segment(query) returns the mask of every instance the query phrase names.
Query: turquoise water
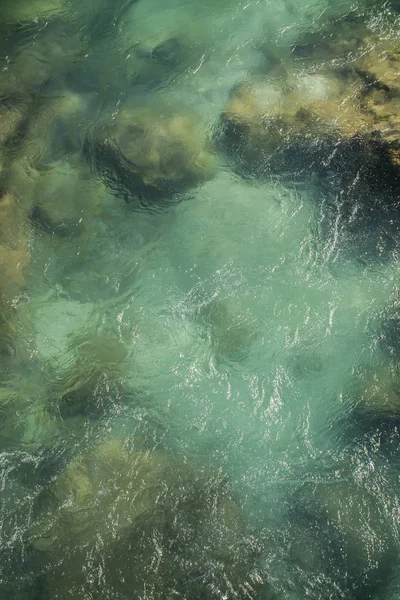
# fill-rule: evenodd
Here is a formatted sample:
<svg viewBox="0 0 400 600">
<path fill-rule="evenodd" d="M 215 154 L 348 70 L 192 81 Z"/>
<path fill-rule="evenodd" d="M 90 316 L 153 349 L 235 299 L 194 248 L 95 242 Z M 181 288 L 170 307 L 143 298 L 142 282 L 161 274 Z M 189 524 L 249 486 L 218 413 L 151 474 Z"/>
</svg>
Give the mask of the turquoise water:
<svg viewBox="0 0 400 600">
<path fill-rule="evenodd" d="M 380 196 L 372 186 L 351 195 L 358 173 L 346 189 L 340 175 L 323 181 L 307 171 L 299 177 L 297 162 L 283 174 L 264 169 L 261 175 L 241 167 L 217 144 L 221 114 L 238 82 L 262 75 L 272 54 L 285 61 L 302 35 L 317 33 L 338 20 L 362 18 L 378 36 L 397 35 L 396 3 L 242 0 L 187 2 L 180 0 L 99 0 L 3 2 L 0 74 L 1 182 L 4 227 L 1 235 L 2 285 L 4 322 L 0 399 L 0 595 L 8 599 L 173 599 L 399 599 L 399 401 L 396 389 L 400 236 L 396 188 Z M 183 155 L 200 170 L 203 166 L 194 149 L 199 129 L 211 174 L 166 198 L 149 194 L 149 183 L 136 198 L 123 167 L 111 176 L 101 142 L 102 129 L 113 126 L 127 109 L 155 123 L 172 115 L 195 115 L 196 128 L 178 120 L 173 126 L 188 133 Z M 379 402 L 389 384 L 395 399 L 386 411 Z M 362 404 L 372 386 L 381 389 L 370 406 Z M 169 128 L 161 155 L 174 135 Z M 300 64 L 296 77 L 307 77 Z"/>
</svg>

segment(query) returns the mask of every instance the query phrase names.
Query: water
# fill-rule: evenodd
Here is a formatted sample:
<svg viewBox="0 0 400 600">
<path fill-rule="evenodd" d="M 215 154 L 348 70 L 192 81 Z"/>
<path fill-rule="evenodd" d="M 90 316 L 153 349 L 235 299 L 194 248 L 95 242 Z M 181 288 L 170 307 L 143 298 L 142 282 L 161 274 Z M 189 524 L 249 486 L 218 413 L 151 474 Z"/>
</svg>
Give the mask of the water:
<svg viewBox="0 0 400 600">
<path fill-rule="evenodd" d="M 0 597 L 18 600 L 208 598 L 394 600 L 400 596 L 399 547 L 399 495 L 398 292 L 399 270 L 398 167 L 361 135 L 339 144 L 320 140 L 308 115 L 290 115 L 292 125 L 271 154 L 243 138 L 224 136 L 221 118 L 242 82 L 257 81 L 256 102 L 282 106 L 298 92 L 323 104 L 332 93 L 326 69 L 340 69 L 342 79 L 363 57 L 365 42 L 385 66 L 384 44 L 398 44 L 397 3 L 233 0 L 195 2 L 146 0 L 45 0 L 34 2 L 2 0 L 0 78 L 1 196 L 0 257 L 2 320 L 0 411 Z M 353 93 L 362 99 L 365 120 L 372 112 L 369 100 L 386 89 L 363 65 L 364 86 Z M 352 81 L 346 80 L 343 113 L 352 115 Z M 333 51 L 329 41 L 338 32 L 343 44 Z M 396 92 L 389 97 L 396 110 Z"/>
</svg>

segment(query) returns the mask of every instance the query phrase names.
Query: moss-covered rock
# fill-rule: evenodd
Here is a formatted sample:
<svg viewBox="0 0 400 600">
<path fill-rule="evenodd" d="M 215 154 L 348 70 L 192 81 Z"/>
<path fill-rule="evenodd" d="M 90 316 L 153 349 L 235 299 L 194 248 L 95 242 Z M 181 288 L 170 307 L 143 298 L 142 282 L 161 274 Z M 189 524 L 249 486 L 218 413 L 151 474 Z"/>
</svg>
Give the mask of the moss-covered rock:
<svg viewBox="0 0 400 600">
<path fill-rule="evenodd" d="M 312 147 L 325 140 L 333 140 L 339 137 L 350 137 L 367 129 L 367 125 L 357 106 L 357 100 L 362 84 L 353 77 L 337 77 L 335 73 L 328 72 L 298 76 L 294 73 L 287 73 L 284 77 L 266 82 L 255 81 L 240 85 L 234 92 L 222 115 L 221 124 L 224 145 L 230 147 L 240 162 L 257 171 L 273 163 L 273 157 L 286 149 L 302 145 L 308 142 Z"/>
<path fill-rule="evenodd" d="M 245 526 L 240 512 L 222 476 L 207 469 L 195 469 L 182 460 L 173 459 L 161 452 L 136 451 L 117 440 L 109 440 L 74 460 L 52 485 L 42 506 L 42 517 L 32 531 L 32 542 L 46 564 L 48 584 L 51 598 L 64 599 L 72 595 L 89 597 L 137 598 L 145 593 L 154 598 L 170 598 L 176 593 L 188 598 L 220 598 L 231 594 L 239 598 L 246 597 L 249 587 L 254 590 L 262 588 L 261 577 L 257 578 L 255 561 L 245 539 Z M 266 598 L 271 598 L 266 588 Z"/>
<path fill-rule="evenodd" d="M 114 191 L 127 199 L 136 198 L 143 204 L 150 204 L 173 198 L 177 194 L 181 193 L 206 181 L 214 175 L 214 160 L 207 148 L 199 123 L 193 116 L 186 114 L 140 107 L 125 107 L 108 126 L 99 126 L 86 144 L 86 153 L 96 169 L 103 175 Z"/>
<path fill-rule="evenodd" d="M 400 106 L 399 97 L 400 51 L 396 37 L 390 34 L 384 37 L 369 31 L 365 24 L 350 20 L 336 25 L 320 34 L 308 34 L 307 42 L 295 47 L 292 61 L 287 61 L 279 73 L 251 79 L 235 88 L 221 118 L 222 144 L 242 167 L 256 173 L 263 173 L 267 170 L 283 171 L 291 166 L 307 172 L 318 163 L 320 167 L 334 167 L 337 156 L 347 144 L 351 145 L 356 165 L 353 175 L 358 171 L 358 162 L 365 162 L 364 156 L 367 146 L 373 144 L 374 150 L 390 168 L 398 166 L 400 153 Z M 355 153 L 354 140 L 359 140 L 361 153 Z M 299 49 L 306 48 L 306 56 L 298 56 Z M 374 175 L 385 170 L 383 162 Z M 349 49 L 346 40 L 351 44 Z"/>
<path fill-rule="evenodd" d="M 400 165 L 400 44 L 390 40 L 384 43 L 379 44 L 372 50 L 362 57 L 355 65 L 355 70 L 364 81 L 366 87 L 362 107 L 366 113 L 373 119 L 370 128 L 379 133 L 380 137 L 388 146 L 390 155 L 395 163 Z"/>
</svg>

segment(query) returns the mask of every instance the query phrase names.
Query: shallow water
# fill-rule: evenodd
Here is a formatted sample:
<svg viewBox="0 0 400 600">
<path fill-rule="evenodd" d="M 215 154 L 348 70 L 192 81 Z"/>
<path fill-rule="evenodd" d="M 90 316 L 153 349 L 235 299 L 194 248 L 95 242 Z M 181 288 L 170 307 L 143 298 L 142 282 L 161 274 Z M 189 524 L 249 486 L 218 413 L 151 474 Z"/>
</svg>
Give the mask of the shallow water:
<svg viewBox="0 0 400 600">
<path fill-rule="evenodd" d="M 23 286 L 12 275 L 5 286 L 4 321 L 12 323 L 12 352 L 2 351 L 0 402 L 0 589 L 1 597 L 25 600 L 136 598 L 378 599 L 393 600 L 400 596 L 399 546 L 400 524 L 398 407 L 389 414 L 363 410 L 360 395 L 375 380 L 384 387 L 398 360 L 397 320 L 400 237 L 396 190 L 388 204 L 370 188 L 352 196 L 339 177 L 319 182 L 314 173 L 298 178 L 298 164 L 282 175 L 265 170 L 262 175 L 242 171 L 214 142 L 221 114 L 236 84 L 263 73 L 272 54 L 286 60 L 300 36 L 319 31 L 337 19 L 362 17 L 377 35 L 397 35 L 396 4 L 361 2 L 227 0 L 195 2 L 169 0 L 40 2 L 16 15 L 15 3 L 4 2 L 0 92 L 3 106 L 17 111 L 17 133 L 2 133 L 1 189 L 13 197 L 18 227 L 0 247 L 25 248 L 30 260 Z M 138 201 L 125 181 L 98 166 L 105 158 L 95 148 L 103 127 L 113 124 L 129 102 L 138 115 L 144 106 L 156 115 L 194 112 L 212 158 L 212 174 L 167 201 Z M 126 450 L 110 450 L 111 460 L 101 453 L 117 440 Z M 19 272 L 23 258 L 12 267 Z"/>
</svg>

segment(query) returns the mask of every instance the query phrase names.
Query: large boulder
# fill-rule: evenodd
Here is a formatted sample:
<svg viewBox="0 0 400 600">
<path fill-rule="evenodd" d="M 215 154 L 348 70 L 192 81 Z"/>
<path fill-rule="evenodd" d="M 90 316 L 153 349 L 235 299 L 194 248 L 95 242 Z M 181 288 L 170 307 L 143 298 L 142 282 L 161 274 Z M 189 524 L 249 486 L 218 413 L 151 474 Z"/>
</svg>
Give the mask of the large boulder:
<svg viewBox="0 0 400 600">
<path fill-rule="evenodd" d="M 222 142 L 242 165 L 256 172 L 269 167 L 274 168 L 284 167 L 284 151 L 309 144 L 310 150 L 315 149 L 323 142 L 336 140 L 340 137 L 351 137 L 366 130 L 367 124 L 360 113 L 357 104 L 357 95 L 361 88 L 361 83 L 351 76 L 338 77 L 333 71 L 300 75 L 293 72 L 274 80 L 265 81 L 255 80 L 239 85 L 234 91 L 221 116 Z"/>
<path fill-rule="evenodd" d="M 366 88 L 362 104 L 365 113 L 371 116 L 372 120 L 370 127 L 373 131 L 378 132 L 381 139 L 387 144 L 391 158 L 400 167 L 400 45 L 396 40 L 389 40 L 379 44 L 357 61 L 355 68 L 360 77 L 364 80 Z"/>
<path fill-rule="evenodd" d="M 51 486 L 41 507 L 41 517 L 32 531 L 32 542 L 42 559 L 46 570 L 50 598 L 59 600 L 73 596 L 93 599 L 99 597 L 120 599 L 138 598 L 145 594 L 150 598 L 170 598 L 176 595 L 193 599 L 220 599 L 224 597 L 249 597 L 262 587 L 251 552 L 245 540 L 245 526 L 239 509 L 221 475 L 200 467 L 190 467 L 185 461 L 172 458 L 159 451 L 136 451 L 115 439 L 103 443 L 72 462 Z M 270 598 L 269 589 L 265 589 L 266 598 Z"/>
<path fill-rule="evenodd" d="M 201 128 L 196 118 L 189 114 L 138 107 L 124 107 L 109 124 L 99 126 L 87 140 L 85 147 L 86 153 L 94 168 L 99 171 L 114 191 L 127 200 L 138 199 L 143 205 L 154 204 L 168 200 L 208 180 L 214 173 L 214 160 L 207 148 Z"/>
<path fill-rule="evenodd" d="M 294 48 L 292 60 L 287 60 L 277 73 L 251 79 L 235 87 L 221 117 L 221 134 L 219 140 L 241 168 L 257 174 L 268 172 L 296 171 L 306 173 L 314 170 L 322 172 L 351 170 L 350 182 L 360 170 L 371 184 L 376 179 L 399 182 L 398 166 L 400 153 L 400 116 L 399 90 L 400 57 L 398 43 L 394 35 L 381 36 L 368 30 L 364 23 L 346 21 L 332 26 L 332 31 L 310 35 Z"/>
</svg>

